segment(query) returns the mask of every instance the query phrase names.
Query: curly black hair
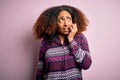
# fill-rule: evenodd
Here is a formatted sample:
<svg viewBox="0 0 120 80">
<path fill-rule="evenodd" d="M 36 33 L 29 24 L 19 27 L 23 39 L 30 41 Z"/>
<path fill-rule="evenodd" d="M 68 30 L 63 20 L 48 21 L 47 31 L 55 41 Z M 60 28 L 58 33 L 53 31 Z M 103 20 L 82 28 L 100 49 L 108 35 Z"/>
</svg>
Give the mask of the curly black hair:
<svg viewBox="0 0 120 80">
<path fill-rule="evenodd" d="M 33 33 L 36 39 L 45 38 L 47 38 L 49 40 L 53 40 L 53 38 L 57 36 L 57 26 L 58 28 L 57 21 L 57 17 L 61 11 L 65 10 L 66 11 L 70 13 L 71 14 L 73 23 L 76 23 L 78 28 L 78 33 L 80 33 L 84 31 L 85 31 L 89 21 L 88 21 L 86 17 L 82 11 L 74 7 L 66 5 L 63 5 L 59 6 L 55 6 L 47 9 L 42 13 L 41 14 L 38 18 L 36 22 L 33 27 Z"/>
</svg>

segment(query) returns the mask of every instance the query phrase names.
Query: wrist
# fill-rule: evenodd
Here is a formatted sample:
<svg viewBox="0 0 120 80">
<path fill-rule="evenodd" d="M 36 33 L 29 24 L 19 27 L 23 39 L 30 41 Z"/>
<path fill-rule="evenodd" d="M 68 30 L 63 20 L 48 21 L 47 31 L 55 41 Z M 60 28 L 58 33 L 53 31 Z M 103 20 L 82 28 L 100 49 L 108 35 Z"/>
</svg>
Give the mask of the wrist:
<svg viewBox="0 0 120 80">
<path fill-rule="evenodd" d="M 73 38 L 70 38 L 68 39 L 70 43 L 71 42 L 73 41 Z"/>
<path fill-rule="evenodd" d="M 72 48 L 78 46 L 76 44 L 78 43 L 73 39 L 69 44 L 69 46 L 72 50 Z"/>
</svg>

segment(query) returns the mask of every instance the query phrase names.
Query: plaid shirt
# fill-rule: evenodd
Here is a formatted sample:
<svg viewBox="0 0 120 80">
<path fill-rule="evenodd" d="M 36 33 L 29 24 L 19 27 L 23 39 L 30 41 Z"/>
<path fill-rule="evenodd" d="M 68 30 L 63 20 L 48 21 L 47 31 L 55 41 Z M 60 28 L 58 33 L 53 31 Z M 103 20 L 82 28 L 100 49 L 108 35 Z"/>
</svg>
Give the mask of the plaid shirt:
<svg viewBox="0 0 120 80">
<path fill-rule="evenodd" d="M 39 56 L 39 58 L 37 74 L 36 80 L 82 80 L 82 72 L 81 74 L 82 69 L 86 70 L 87 69 L 90 67 L 92 61 L 91 60 L 90 52 L 89 49 L 87 41 L 85 36 L 81 33 L 77 33 L 74 38 L 70 43 L 64 42 L 64 44 L 61 44 L 60 39 L 57 37 L 54 39 L 52 43 L 49 43 L 49 41 L 45 39 L 42 40 Z"/>
</svg>

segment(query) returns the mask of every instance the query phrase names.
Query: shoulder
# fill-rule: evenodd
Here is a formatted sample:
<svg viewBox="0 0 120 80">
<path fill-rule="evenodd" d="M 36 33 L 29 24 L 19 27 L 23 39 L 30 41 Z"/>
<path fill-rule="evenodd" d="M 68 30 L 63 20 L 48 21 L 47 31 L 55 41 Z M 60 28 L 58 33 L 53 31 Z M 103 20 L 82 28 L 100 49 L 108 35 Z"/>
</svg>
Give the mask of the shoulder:
<svg viewBox="0 0 120 80">
<path fill-rule="evenodd" d="M 42 37 L 41 44 L 40 46 L 45 48 L 49 43 L 49 41 L 47 39 L 43 38 Z"/>
<path fill-rule="evenodd" d="M 82 33 L 76 33 L 75 38 L 75 40 L 81 40 L 86 39 L 85 35 Z"/>
<path fill-rule="evenodd" d="M 89 48 L 87 39 L 83 33 L 77 33 L 75 36 L 75 41 L 80 45 L 83 50 L 85 50 L 89 51 Z"/>
</svg>

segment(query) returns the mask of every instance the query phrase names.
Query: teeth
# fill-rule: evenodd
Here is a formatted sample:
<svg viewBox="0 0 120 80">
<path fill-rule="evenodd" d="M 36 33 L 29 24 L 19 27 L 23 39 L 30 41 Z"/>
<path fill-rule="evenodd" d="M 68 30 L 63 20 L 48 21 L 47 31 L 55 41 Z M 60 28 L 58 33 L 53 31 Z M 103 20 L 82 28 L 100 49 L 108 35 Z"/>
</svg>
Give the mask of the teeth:
<svg viewBox="0 0 120 80">
<path fill-rule="evenodd" d="M 62 29 L 65 31 L 69 31 L 69 29 L 67 28 Z"/>
</svg>

